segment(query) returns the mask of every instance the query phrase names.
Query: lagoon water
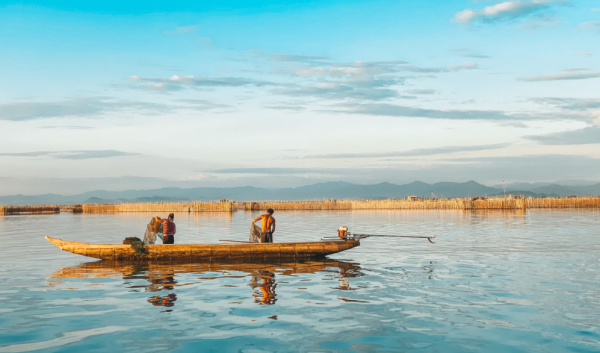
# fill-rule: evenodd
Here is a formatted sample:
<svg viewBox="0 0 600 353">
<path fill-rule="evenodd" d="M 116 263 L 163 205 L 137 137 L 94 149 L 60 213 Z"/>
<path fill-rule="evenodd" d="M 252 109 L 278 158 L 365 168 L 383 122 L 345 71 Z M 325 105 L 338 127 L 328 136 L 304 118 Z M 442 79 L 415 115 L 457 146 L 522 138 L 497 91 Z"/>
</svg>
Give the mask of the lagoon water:
<svg viewBox="0 0 600 353">
<path fill-rule="evenodd" d="M 335 236 L 336 229 L 343 225 L 358 233 L 417 235 L 437 235 L 436 245 L 421 239 L 372 238 L 361 241 L 361 246 L 317 262 L 273 264 L 208 264 L 134 265 L 101 262 L 61 251 L 45 240 L 44 236 L 94 243 L 119 243 L 127 236 L 142 236 L 151 214 L 90 215 L 62 214 L 0 217 L 0 235 L 3 243 L 0 259 L 0 352 L 70 352 L 95 351 L 144 352 L 176 351 L 237 352 L 389 352 L 408 351 L 439 352 L 600 352 L 600 210 L 533 210 L 526 213 L 500 212 L 424 211 L 276 212 L 277 228 L 274 241 L 315 241 L 324 236 Z M 177 243 L 215 243 L 222 239 L 248 239 L 250 220 L 259 213 L 239 212 L 231 214 L 176 214 Z"/>
</svg>

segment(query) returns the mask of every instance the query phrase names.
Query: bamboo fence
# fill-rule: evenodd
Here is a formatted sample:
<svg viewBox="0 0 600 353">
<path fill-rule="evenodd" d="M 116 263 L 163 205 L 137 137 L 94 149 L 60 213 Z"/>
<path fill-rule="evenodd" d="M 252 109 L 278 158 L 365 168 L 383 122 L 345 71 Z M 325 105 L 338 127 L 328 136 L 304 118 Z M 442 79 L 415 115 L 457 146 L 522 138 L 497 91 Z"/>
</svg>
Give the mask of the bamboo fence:
<svg viewBox="0 0 600 353">
<path fill-rule="evenodd" d="M 194 202 L 156 203 L 128 203 L 112 205 L 104 204 L 86 204 L 82 205 L 82 209 L 83 213 L 120 213 L 143 212 L 186 212 L 190 213 L 201 212 L 233 212 L 233 201 L 225 201 L 223 202 Z"/>
<path fill-rule="evenodd" d="M 412 200 L 400 199 L 370 200 L 333 200 L 311 201 L 272 201 L 248 202 L 241 204 L 235 204 L 237 209 L 244 209 L 248 211 L 273 209 L 274 210 L 358 210 L 386 210 L 393 209 L 416 210 L 478 210 L 493 209 L 516 210 L 532 208 L 600 208 L 600 196 L 592 197 L 529 198 L 517 197 L 482 198 L 429 199 Z"/>
<path fill-rule="evenodd" d="M 525 199 L 527 208 L 600 208 L 600 196 L 589 196 L 587 197 L 569 197 L 547 198 L 532 198 L 532 197 Z"/>
<path fill-rule="evenodd" d="M 314 211 L 327 210 L 347 210 L 352 209 L 352 200 L 320 200 L 318 201 L 271 201 L 249 202 L 244 203 L 245 207 L 243 208 L 247 211 L 262 210 L 266 210 L 270 208 L 277 210 L 293 211 L 298 210 L 310 210 Z"/>
<path fill-rule="evenodd" d="M 334 200 L 312 201 L 275 201 L 249 202 L 245 203 L 245 210 L 251 211 L 258 210 L 264 211 L 270 208 L 274 210 L 311 210 L 315 211 L 324 210 L 386 210 L 393 209 L 416 210 L 429 209 L 434 210 L 451 209 L 455 209 L 459 210 L 472 208 L 470 199 L 451 199 L 437 200 L 431 199 L 411 201 L 404 199 L 387 199 L 383 200 Z"/>
<path fill-rule="evenodd" d="M 114 213 L 118 212 L 118 206 L 120 205 L 106 204 L 83 204 L 82 207 L 82 213 Z"/>
<path fill-rule="evenodd" d="M 374 200 L 325 200 L 303 201 L 266 201 L 237 203 L 227 200 L 216 202 L 135 203 L 115 204 L 89 204 L 66 206 L 47 205 L 43 206 L 0 206 L 0 215 L 36 214 L 68 212 L 81 213 L 119 213 L 142 212 L 186 212 L 190 213 L 207 212 L 232 212 L 236 210 L 257 211 L 264 211 L 270 208 L 281 211 L 296 211 L 381 210 L 399 209 L 404 210 L 482 210 L 491 209 L 514 210 L 522 210 L 538 208 L 600 208 L 600 196 L 540 198 L 535 198 L 511 197 L 483 198 L 423 199 L 416 200 L 396 199 Z"/>
<path fill-rule="evenodd" d="M 0 215 L 17 215 L 40 214 L 51 214 L 60 213 L 60 206 L 54 205 L 27 205 L 25 206 L 0 206 Z"/>
</svg>

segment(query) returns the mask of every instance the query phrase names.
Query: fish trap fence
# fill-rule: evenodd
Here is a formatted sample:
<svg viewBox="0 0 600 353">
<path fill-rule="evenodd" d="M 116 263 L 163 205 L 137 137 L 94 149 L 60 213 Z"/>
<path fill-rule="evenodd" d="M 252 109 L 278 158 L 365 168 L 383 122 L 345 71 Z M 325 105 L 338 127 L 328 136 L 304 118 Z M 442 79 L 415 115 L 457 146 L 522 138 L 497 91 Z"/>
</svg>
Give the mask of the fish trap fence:
<svg viewBox="0 0 600 353">
<path fill-rule="evenodd" d="M 528 208 L 600 208 L 600 196 L 591 196 L 587 197 L 568 197 L 546 198 L 529 198 L 525 199 Z"/>
<path fill-rule="evenodd" d="M 233 202 L 229 201 L 223 202 L 185 202 L 163 203 L 128 203 L 112 205 L 98 204 L 86 204 L 82 205 L 82 209 L 83 213 L 122 213 L 145 212 L 229 212 L 233 212 Z"/>
<path fill-rule="evenodd" d="M 489 198 L 491 199 L 477 200 L 465 200 L 465 209 L 506 209 L 526 209 L 526 203 L 524 199 L 520 198 Z"/>
<path fill-rule="evenodd" d="M 25 206 L 0 206 L 0 215 L 17 215 L 40 214 L 53 214 L 60 213 L 60 206 L 56 205 L 44 205 L 40 206 L 36 205 L 29 205 Z"/>
<path fill-rule="evenodd" d="M 465 200 L 428 200 L 410 201 L 402 199 L 387 199 L 385 200 L 331 200 L 309 201 L 271 201 L 249 202 L 244 203 L 244 209 L 250 211 L 259 210 L 263 211 L 268 209 L 289 211 L 300 210 L 366 210 L 411 209 L 465 209 Z"/>
<path fill-rule="evenodd" d="M 381 210 L 392 209 L 415 210 L 434 210 L 457 209 L 465 209 L 465 201 L 460 199 L 442 200 L 417 200 L 395 199 L 388 199 L 386 200 L 358 200 L 352 201 L 352 210 Z"/>
<path fill-rule="evenodd" d="M 310 211 L 329 210 L 388 210 L 392 209 L 411 210 L 492 210 L 521 210 L 531 208 L 600 208 L 600 197 L 574 197 L 552 198 L 535 198 L 511 197 L 483 198 L 428 199 L 411 200 L 401 199 L 369 200 L 330 200 L 308 201 L 264 201 L 237 203 L 234 208 L 250 211 L 257 210 L 264 211 L 268 209 L 287 211 L 304 210 Z"/>
<path fill-rule="evenodd" d="M 352 209 L 352 201 L 348 200 L 322 200 L 318 201 L 270 201 L 248 202 L 244 203 L 244 209 L 248 211 L 273 209 L 274 210 L 284 210 L 288 211 L 303 210 L 312 210 L 316 211 L 323 210 L 348 210 Z"/>
<path fill-rule="evenodd" d="M 64 212 L 83 213 L 92 214 L 96 213 L 169 212 L 232 212 L 236 210 L 257 211 L 265 211 L 270 208 L 283 211 L 368 210 L 486 210 L 521 210 L 539 208 L 555 209 L 568 208 L 600 208 L 600 196 L 535 198 L 531 197 L 527 198 L 511 196 L 507 197 L 482 198 L 426 199 L 411 200 L 403 199 L 363 200 L 324 200 L 302 201 L 267 201 L 235 202 L 227 200 L 211 202 L 176 202 L 108 204 L 88 204 L 67 206 L 49 205 L 39 206 L 35 205 L 21 206 L 0 206 L 0 216 L 5 215 L 49 214 Z"/>
</svg>

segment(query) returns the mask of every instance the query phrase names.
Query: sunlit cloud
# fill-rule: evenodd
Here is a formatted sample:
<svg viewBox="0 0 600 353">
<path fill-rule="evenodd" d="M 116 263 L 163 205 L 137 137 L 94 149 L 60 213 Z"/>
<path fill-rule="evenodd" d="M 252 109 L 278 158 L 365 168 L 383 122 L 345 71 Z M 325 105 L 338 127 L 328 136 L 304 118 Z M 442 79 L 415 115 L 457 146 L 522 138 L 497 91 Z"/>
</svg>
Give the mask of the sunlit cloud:
<svg viewBox="0 0 600 353">
<path fill-rule="evenodd" d="M 516 19 L 537 13 L 547 9 L 553 4 L 564 4 L 569 1 L 564 0 L 526 0 L 522 1 L 508 1 L 485 7 L 484 9 L 466 9 L 456 13 L 453 19 L 453 22 L 466 24 L 476 22 L 474 21 L 487 22 L 491 22 L 505 20 L 511 20 Z"/>
</svg>

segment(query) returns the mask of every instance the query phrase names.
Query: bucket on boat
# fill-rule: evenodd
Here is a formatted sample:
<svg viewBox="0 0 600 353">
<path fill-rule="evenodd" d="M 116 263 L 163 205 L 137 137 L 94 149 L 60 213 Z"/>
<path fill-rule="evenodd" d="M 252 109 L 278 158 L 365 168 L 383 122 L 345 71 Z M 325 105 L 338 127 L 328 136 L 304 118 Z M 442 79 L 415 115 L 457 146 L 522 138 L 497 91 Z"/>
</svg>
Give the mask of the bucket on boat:
<svg viewBox="0 0 600 353">
<path fill-rule="evenodd" d="M 341 226 L 338 230 L 338 236 L 341 238 L 345 238 L 347 237 L 347 233 L 348 229 L 346 226 Z"/>
</svg>

